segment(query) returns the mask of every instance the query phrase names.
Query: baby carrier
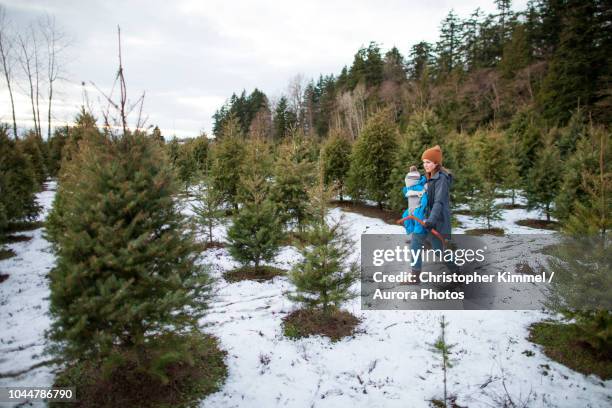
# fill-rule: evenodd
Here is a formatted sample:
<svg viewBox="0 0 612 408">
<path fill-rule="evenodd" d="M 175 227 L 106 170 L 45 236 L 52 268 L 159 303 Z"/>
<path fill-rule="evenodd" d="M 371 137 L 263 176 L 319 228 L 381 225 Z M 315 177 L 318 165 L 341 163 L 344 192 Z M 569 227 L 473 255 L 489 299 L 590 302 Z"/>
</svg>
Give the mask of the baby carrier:
<svg viewBox="0 0 612 408">
<path fill-rule="evenodd" d="M 427 233 L 426 229 L 418 221 L 411 219 L 405 219 L 407 216 L 413 216 L 422 221 L 425 220 L 428 200 L 426 179 L 425 176 L 421 176 L 416 167 L 412 166 L 409 173 L 405 176 L 405 182 L 406 186 L 402 188 L 402 195 L 407 198 L 408 207 L 402 215 L 402 219 L 406 220 L 403 223 L 407 234 L 417 233 L 418 234 Z"/>
</svg>

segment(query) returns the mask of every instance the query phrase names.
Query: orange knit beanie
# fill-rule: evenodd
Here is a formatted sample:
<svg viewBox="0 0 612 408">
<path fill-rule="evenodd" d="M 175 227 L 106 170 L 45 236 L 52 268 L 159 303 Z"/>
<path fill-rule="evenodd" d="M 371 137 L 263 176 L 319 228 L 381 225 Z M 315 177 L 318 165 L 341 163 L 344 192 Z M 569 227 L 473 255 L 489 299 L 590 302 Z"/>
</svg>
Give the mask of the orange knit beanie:
<svg viewBox="0 0 612 408">
<path fill-rule="evenodd" d="M 433 147 L 424 151 L 422 155 L 422 160 L 428 160 L 433 162 L 437 164 L 441 164 L 442 162 L 442 153 L 441 149 L 439 145 L 437 145 Z"/>
</svg>

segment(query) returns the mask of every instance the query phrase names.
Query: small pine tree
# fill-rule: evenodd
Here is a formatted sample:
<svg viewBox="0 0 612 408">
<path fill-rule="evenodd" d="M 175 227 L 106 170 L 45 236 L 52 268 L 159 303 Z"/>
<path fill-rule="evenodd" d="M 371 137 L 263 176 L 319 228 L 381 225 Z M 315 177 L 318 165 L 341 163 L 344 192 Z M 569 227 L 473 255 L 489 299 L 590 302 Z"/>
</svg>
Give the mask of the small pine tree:
<svg viewBox="0 0 612 408">
<path fill-rule="evenodd" d="M 259 138 L 247 140 L 245 146 L 245 154 L 240 173 L 246 176 L 251 175 L 255 175 L 263 178 L 267 183 L 264 183 L 265 191 L 264 190 L 265 198 L 269 196 L 272 184 L 266 181 L 270 180 L 274 175 L 273 168 L 274 162 L 272 154 L 272 147 L 266 140 Z M 245 203 L 251 199 L 251 194 L 243 183 L 240 183 L 238 187 L 238 202 Z"/>
<path fill-rule="evenodd" d="M 451 192 L 451 203 L 468 203 L 475 195 L 482 183 L 482 175 L 478 167 L 477 153 L 473 146 L 471 139 L 464 133 L 454 135 L 448 140 L 444 154 L 445 158 L 445 166 L 453 170 L 455 175 Z"/>
<path fill-rule="evenodd" d="M 196 246 L 174 199 L 177 190 L 172 171 L 158 142 L 139 132 L 97 142 L 90 139 L 81 140 L 75 155 L 62 166 L 59 193 L 61 208 L 54 207 L 48 221 L 58 261 L 50 273 L 51 302 L 50 310 L 54 320 L 49 334 L 65 357 L 70 361 L 92 358 L 106 360 L 117 350 L 139 350 L 161 336 L 197 329 L 197 321 L 204 313 L 209 287 L 209 275 L 197 262 Z M 154 370 L 158 360 L 147 367 Z M 147 364 L 143 359 L 139 364 Z"/>
<path fill-rule="evenodd" d="M 33 166 L 37 181 L 39 186 L 42 186 L 47 176 L 47 171 L 43 154 L 41 149 L 42 141 L 38 135 L 33 132 L 29 132 L 24 139 L 19 140 L 23 152 L 28 155 Z"/>
<path fill-rule="evenodd" d="M 198 176 L 201 181 L 196 190 L 195 201 L 191 208 L 195 215 L 196 222 L 205 229 L 208 243 L 214 244 L 213 230 L 215 226 L 219 225 L 224 215 L 223 202 L 223 197 L 215 188 L 211 177 L 203 176 Z"/>
<path fill-rule="evenodd" d="M 3 211 L 4 225 L 11 221 L 31 220 L 35 219 L 40 210 L 40 206 L 37 204 L 35 195 L 39 188 L 37 177 L 29 156 L 24 153 L 21 145 L 10 139 L 8 135 L 8 127 L 5 125 L 0 125 L 0 205 Z"/>
<path fill-rule="evenodd" d="M 322 147 L 321 158 L 324 170 L 324 181 L 327 186 L 333 185 L 337 187 L 340 201 L 343 201 L 343 191 L 350 165 L 351 145 L 347 137 L 343 136 L 337 132 L 331 135 Z"/>
<path fill-rule="evenodd" d="M 283 237 L 282 225 L 277 215 L 277 210 L 273 202 L 266 198 L 266 182 L 260 175 L 250 175 L 245 178 L 244 185 L 250 196 L 233 218 L 233 224 L 228 230 L 229 252 L 234 258 L 245 266 L 253 265 L 255 273 L 259 272 L 262 261 L 272 261 L 278 253 Z"/>
<path fill-rule="evenodd" d="M 575 151 L 564 160 L 564 170 L 560 183 L 559 191 L 555 199 L 555 207 L 554 214 L 562 223 L 566 222 L 570 216 L 574 212 L 575 202 L 588 201 L 589 197 L 584 187 L 583 175 L 591 173 L 593 164 L 599 160 L 600 149 L 599 134 L 606 131 L 589 125 L 586 132 L 576 143 Z"/>
<path fill-rule="evenodd" d="M 516 191 L 524 184 L 523 179 L 520 174 L 519 160 L 516 154 L 513 154 L 516 150 L 511 147 L 506 150 L 506 158 L 505 162 L 507 163 L 504 175 L 503 176 L 502 185 L 507 189 L 511 191 L 511 203 L 514 207 L 516 198 Z M 515 144 L 510 145 L 515 147 Z"/>
<path fill-rule="evenodd" d="M 211 173 L 213 180 L 214 187 L 223 195 L 225 201 L 232 205 L 237 211 L 239 202 L 238 193 L 242 174 L 241 170 L 244 162 L 245 150 L 243 140 L 228 130 L 226 134 L 213 144 Z"/>
<path fill-rule="evenodd" d="M 390 175 L 394 164 L 397 147 L 397 131 L 388 111 L 381 111 L 369 118 L 353 148 L 347 186 L 352 199 L 366 198 L 376 201 L 381 209 L 388 196 Z"/>
<path fill-rule="evenodd" d="M 325 186 L 321 174 L 318 185 L 310 190 L 310 206 L 313 216 L 313 221 L 304 235 L 305 244 L 301 246 L 300 251 L 305 260 L 294 266 L 289 276 L 296 289 L 295 294 L 288 295 L 290 299 L 302 303 L 308 307 L 319 308 L 327 315 L 345 301 L 356 296 L 350 289 L 358 277 L 358 269 L 356 264 L 352 263 L 347 267 L 345 264 L 352 253 L 354 244 L 339 220 L 329 226 L 325 220 L 327 204 L 332 194 Z"/>
<path fill-rule="evenodd" d="M 558 188 L 561 177 L 561 163 L 557 146 L 548 137 L 545 143 L 538 153 L 533 167 L 530 171 L 527 178 L 526 192 L 528 209 L 543 208 L 546 214 L 547 221 L 550 221 L 550 217 L 552 210 L 551 206 L 558 192 Z"/>
<path fill-rule="evenodd" d="M 495 204 L 496 196 L 496 192 L 495 185 L 489 182 L 484 182 L 481 189 L 471 201 L 471 209 L 474 215 L 475 216 L 483 219 L 487 229 L 491 229 L 491 222 L 494 221 L 501 220 L 501 209 Z"/>
<path fill-rule="evenodd" d="M 63 154 L 63 150 L 69 137 L 69 127 L 66 126 L 61 128 L 57 128 L 48 142 L 48 147 L 49 155 L 47 161 L 47 168 L 50 177 L 57 177 L 61 165 Z"/>
<path fill-rule="evenodd" d="M 274 182 L 272 186 L 271 198 L 277 207 L 279 212 L 279 216 L 284 223 L 289 223 L 289 228 L 295 229 L 301 233 L 309 220 L 309 215 L 307 210 L 308 204 L 308 195 L 307 190 L 312 183 L 313 173 L 313 163 L 303 158 L 300 160 L 300 148 L 298 144 L 289 143 L 280 147 L 279 152 L 280 155 L 275 164 L 274 175 Z"/>
<path fill-rule="evenodd" d="M 455 359 L 451 358 L 452 350 L 456 345 L 448 343 L 446 337 L 446 328 L 448 324 L 445 319 L 444 314 L 440 320 L 440 334 L 436 342 L 431 345 L 432 346 L 431 351 L 441 356 L 441 366 L 443 373 L 443 395 L 444 407 L 448 407 L 449 398 L 447 385 L 448 381 L 447 377 L 449 369 L 453 367 Z"/>
<path fill-rule="evenodd" d="M 610 190 L 612 175 L 609 168 L 610 152 L 607 142 L 609 138 L 605 131 L 600 129 L 593 131 L 599 138 L 599 156 L 597 160 L 598 167 L 582 174 L 582 183 L 587 195 L 575 203 L 572 213 L 562 227 L 563 241 L 553 249 L 547 266 L 555 273 L 548 295 L 548 306 L 556 312 L 560 312 L 573 321 L 581 340 L 591 345 L 596 351 L 605 355 L 612 347 L 612 304 L 609 294 L 609 289 L 612 284 L 612 277 L 610 273 L 612 262 L 612 253 L 610 246 L 610 235 L 612 208 Z"/>
</svg>

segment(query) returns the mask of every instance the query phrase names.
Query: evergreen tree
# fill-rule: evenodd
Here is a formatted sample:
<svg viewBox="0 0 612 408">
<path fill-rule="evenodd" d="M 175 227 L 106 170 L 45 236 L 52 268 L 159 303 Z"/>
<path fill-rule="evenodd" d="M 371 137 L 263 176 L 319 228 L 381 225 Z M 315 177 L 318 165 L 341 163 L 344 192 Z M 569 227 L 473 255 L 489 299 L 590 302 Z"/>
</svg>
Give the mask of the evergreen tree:
<svg viewBox="0 0 612 408">
<path fill-rule="evenodd" d="M 531 168 L 536 159 L 536 154 L 542 145 L 542 133 L 545 129 L 545 125 L 539 115 L 530 109 L 525 109 L 520 111 L 514 116 L 506 133 L 507 139 L 514 143 L 518 143 L 518 156 L 521 175 L 526 175 Z"/>
<path fill-rule="evenodd" d="M 68 140 L 69 136 L 70 128 L 66 126 L 55 130 L 51 138 L 48 142 L 48 148 L 49 154 L 47 162 L 48 175 L 55 178 L 59 172 L 62 160 L 63 154 L 62 152 Z"/>
<path fill-rule="evenodd" d="M 324 183 L 328 186 L 332 185 L 336 186 L 339 194 L 340 201 L 343 201 L 343 190 L 350 166 L 351 145 L 347 138 L 336 131 L 328 138 L 322 148 L 321 157 L 321 161 L 323 165 Z"/>
<path fill-rule="evenodd" d="M 353 200 L 364 197 L 376 201 L 381 209 L 388 196 L 388 187 L 389 179 L 395 160 L 397 145 L 397 131 L 387 111 L 380 111 L 369 118 L 353 148 L 347 186 Z"/>
<path fill-rule="evenodd" d="M 476 192 L 480 189 L 483 182 L 483 175 L 479 167 L 477 151 L 473 146 L 474 143 L 468 135 L 464 133 L 460 133 L 448 138 L 447 142 L 443 145 L 445 146 L 444 157 L 445 167 L 453 170 L 454 175 L 453 182 L 453 186 L 451 190 L 451 203 L 467 203 L 476 196 Z"/>
<path fill-rule="evenodd" d="M 384 58 L 383 75 L 384 80 L 392 81 L 396 83 L 400 84 L 406 81 L 406 69 L 404 59 L 398 49 L 394 46 L 393 48 L 386 53 Z"/>
<path fill-rule="evenodd" d="M 210 277 L 196 262 L 196 248 L 173 196 L 178 191 L 160 144 L 142 133 L 127 134 L 121 137 L 99 141 L 85 139 L 81 141 L 77 152 L 62 168 L 57 196 L 49 223 L 50 237 L 53 242 L 57 257 L 57 264 L 50 273 L 51 299 L 50 311 L 54 318 L 50 335 L 68 360 L 100 359 L 105 364 L 110 364 L 124 350 L 140 350 L 163 336 L 195 329 L 205 309 Z M 140 356 L 138 363 L 143 371 L 152 376 L 169 360 L 176 361 L 177 353 L 148 361 L 146 356 Z"/>
<path fill-rule="evenodd" d="M 379 45 L 372 41 L 367 48 L 360 48 L 354 57 L 353 63 L 348 73 L 347 80 L 347 84 L 350 90 L 354 89 L 360 82 L 364 83 L 366 87 L 378 86 L 382 82 L 383 76 L 384 64 Z"/>
<path fill-rule="evenodd" d="M 513 15 L 511 8 L 512 0 L 494 0 L 495 3 L 498 10 L 499 41 L 500 48 L 503 48 L 507 40 L 509 39 L 511 30 L 511 22 Z"/>
<path fill-rule="evenodd" d="M 470 208 L 474 216 L 478 218 L 482 218 L 485 222 L 486 228 L 491 230 L 491 222 L 501 220 L 501 209 L 495 204 L 496 194 L 495 184 L 485 181 L 476 195 L 470 200 L 471 204 Z"/>
<path fill-rule="evenodd" d="M 289 109 L 288 102 L 287 98 L 283 96 L 280 99 L 276 107 L 274 116 L 273 121 L 274 136 L 276 140 L 281 140 L 291 133 L 295 128 L 297 124 L 297 115 Z"/>
<path fill-rule="evenodd" d="M 532 52 L 529 45 L 528 38 L 525 26 L 519 23 L 513 30 L 511 40 L 504 45 L 502 59 L 499 65 L 499 68 L 503 76 L 508 79 L 513 78 L 517 71 L 527 66 L 531 61 Z"/>
<path fill-rule="evenodd" d="M 208 171 L 210 166 L 208 162 L 209 158 L 210 143 L 206 133 L 202 133 L 197 137 L 193 139 L 189 140 L 188 145 L 189 143 L 190 153 L 195 164 L 196 170 L 198 174 L 203 174 Z"/>
<path fill-rule="evenodd" d="M 610 269 L 612 262 L 612 252 L 610 248 L 610 233 L 612 209 L 610 190 L 611 183 L 609 135 L 601 129 L 596 129 L 594 138 L 598 146 L 599 155 L 587 172 L 582 173 L 583 188 L 587 191 L 586 198 L 576 201 L 573 212 L 564 224 L 562 230 L 564 237 L 561 243 L 553 248 L 547 265 L 555 274 L 548 295 L 548 305 L 553 311 L 563 313 L 578 330 L 577 340 L 589 344 L 595 352 L 605 357 L 612 346 L 612 305 L 609 294 L 609 290 L 612 280 Z"/>
<path fill-rule="evenodd" d="M 473 137 L 471 147 L 475 149 L 475 154 L 474 158 L 477 158 L 478 167 L 484 181 L 488 182 L 494 185 L 502 183 L 507 166 L 505 160 L 506 156 L 504 150 L 504 141 L 501 134 L 493 131 L 481 131 L 476 132 Z"/>
<path fill-rule="evenodd" d="M 423 41 L 414 45 L 411 49 L 409 56 L 408 70 L 410 78 L 414 80 L 420 80 L 427 69 L 433 64 L 433 52 L 431 44 Z"/>
<path fill-rule="evenodd" d="M 459 19 L 453 10 L 451 10 L 442 22 L 440 29 L 440 41 L 436 44 L 437 58 L 437 71 L 440 78 L 451 72 L 456 68 L 460 66 L 460 50 L 461 28 L 461 24 Z"/>
<path fill-rule="evenodd" d="M 440 327 L 441 331 L 439 336 L 434 344 L 431 344 L 431 351 L 440 355 L 441 359 L 440 367 L 442 368 L 443 376 L 443 407 L 448 407 L 449 398 L 448 391 L 448 370 L 453 367 L 455 360 L 451 357 L 453 348 L 456 347 L 456 344 L 451 344 L 447 342 L 446 331 L 447 323 L 443 314 L 440 320 Z"/>
<path fill-rule="evenodd" d="M 34 220 L 39 212 L 41 207 L 37 204 L 35 194 L 39 188 L 37 177 L 33 166 L 28 155 L 23 152 L 21 145 L 8 137 L 9 129 L 7 125 L 0 125 L 0 208 L 2 212 L 2 223 L 5 227 L 11 221 Z M 2 226 L 0 226 L 0 234 L 2 231 Z"/>
<path fill-rule="evenodd" d="M 197 223 L 204 228 L 208 244 L 214 244 L 213 229 L 220 224 L 224 215 L 223 202 L 223 196 L 214 186 L 212 177 L 200 174 L 199 178 L 201 181 L 196 188 L 195 201 L 191 207 L 196 219 Z"/>
<path fill-rule="evenodd" d="M 551 206 L 557 194 L 561 175 L 561 165 L 559 151 L 557 147 L 549 137 L 538 153 L 534 164 L 527 177 L 526 193 L 528 209 L 541 208 L 545 210 L 547 221 L 550 221 L 550 217 L 552 210 Z"/>
<path fill-rule="evenodd" d="M 259 273 L 262 261 L 271 262 L 277 254 L 283 238 L 282 225 L 277 216 L 277 211 L 272 201 L 266 197 L 266 182 L 260 175 L 246 175 L 244 183 L 252 198 L 244 204 L 233 218 L 233 223 L 227 232 L 230 254 L 244 266 L 253 266 L 255 274 Z"/>
<path fill-rule="evenodd" d="M 479 28 L 482 15 L 481 9 L 477 8 L 470 16 L 467 20 L 463 21 L 461 27 L 461 40 L 459 46 L 460 57 L 464 64 L 467 71 L 471 71 L 479 67 L 481 63 L 481 54 L 479 36 Z"/>
<path fill-rule="evenodd" d="M 313 164 L 300 154 L 301 144 L 299 141 L 282 144 L 279 150 L 279 156 L 275 164 L 274 175 L 274 182 L 272 187 L 271 198 L 278 208 L 279 214 L 279 218 L 285 223 L 289 223 L 291 228 L 297 228 L 298 232 L 301 232 L 308 221 L 308 215 L 307 208 L 308 198 L 307 189 L 312 184 L 313 170 Z"/>
<path fill-rule="evenodd" d="M 158 141 L 161 145 L 164 145 L 165 143 L 165 139 L 159 127 L 156 125 L 153 130 L 152 133 L 152 137 L 153 139 Z"/>
<path fill-rule="evenodd" d="M 558 47 L 554 51 L 547 73 L 538 95 L 538 102 L 545 117 L 555 123 L 563 125 L 570 117 L 570 113 L 579 106 L 584 106 L 591 109 L 600 97 L 598 93 L 598 88 L 601 84 L 600 80 L 604 74 L 609 56 L 609 49 L 605 48 L 604 37 L 609 30 L 609 21 L 599 19 L 598 14 L 603 11 L 598 1 L 592 0 L 567 2 L 563 7 Z"/>
<path fill-rule="evenodd" d="M 41 147 L 43 143 L 39 136 L 34 132 L 29 132 L 24 138 L 19 140 L 18 142 L 21 146 L 23 152 L 28 155 L 33 167 L 36 176 L 36 180 L 39 186 L 42 186 L 47 176 L 47 171 L 45 163 L 45 159 L 42 152 Z"/>
<path fill-rule="evenodd" d="M 559 191 L 555 199 L 555 209 L 554 214 L 561 222 L 566 223 L 570 217 L 576 210 L 576 203 L 587 203 L 591 198 L 588 193 L 587 175 L 593 172 L 594 169 L 593 164 L 598 162 L 601 154 L 600 139 L 602 132 L 609 140 L 609 131 L 592 126 L 590 126 L 582 137 L 577 142 L 575 151 L 564 162 L 564 170 L 560 183 Z M 604 151 L 604 157 L 608 157 L 610 151 Z"/>
<path fill-rule="evenodd" d="M 561 130 L 561 134 L 558 142 L 560 153 L 562 160 L 566 159 L 570 155 L 575 151 L 579 139 L 585 135 L 587 131 L 586 120 L 583 109 L 578 108 L 573 113 L 566 127 Z"/>
<path fill-rule="evenodd" d="M 245 152 L 243 141 L 230 130 L 227 135 L 225 135 L 215 142 L 212 149 L 212 161 L 211 172 L 214 188 L 222 194 L 225 201 L 232 205 L 236 211 L 238 207 L 238 196 L 240 181 L 242 174 L 242 166 L 244 162 Z M 232 126 L 231 122 L 227 125 Z"/>
<path fill-rule="evenodd" d="M 357 295 L 349 289 L 358 278 L 358 269 L 355 263 L 345 266 L 353 251 L 354 244 L 350 239 L 340 220 L 334 221 L 330 227 L 326 222 L 327 204 L 333 193 L 325 187 L 321 173 L 316 186 L 309 191 L 311 211 L 314 215 L 313 220 L 304 236 L 306 243 L 299 248 L 304 260 L 294 266 L 289 275 L 291 281 L 296 287 L 295 293 L 288 295 L 290 299 L 301 303 L 310 308 L 320 308 L 324 315 L 329 315 L 331 311 L 345 301 L 351 299 Z"/>
</svg>

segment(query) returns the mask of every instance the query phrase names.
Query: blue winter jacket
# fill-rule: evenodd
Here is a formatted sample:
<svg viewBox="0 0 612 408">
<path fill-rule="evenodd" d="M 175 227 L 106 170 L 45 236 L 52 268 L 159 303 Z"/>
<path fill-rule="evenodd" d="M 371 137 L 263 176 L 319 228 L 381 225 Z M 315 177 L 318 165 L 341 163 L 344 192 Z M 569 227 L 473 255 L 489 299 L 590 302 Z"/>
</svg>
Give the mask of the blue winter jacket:
<svg viewBox="0 0 612 408">
<path fill-rule="evenodd" d="M 412 215 L 419 219 L 424 221 L 428 204 L 428 199 L 427 192 L 424 191 L 426 182 L 425 176 L 422 176 L 418 183 L 410 187 L 402 187 L 402 193 L 404 197 L 408 197 L 408 191 L 415 191 L 424 192 L 421 198 L 419 206 L 414 210 L 413 214 L 409 214 L 409 209 L 407 208 L 402 215 L 402 218 Z M 407 234 L 417 233 L 418 234 L 422 234 L 427 232 L 420 223 L 411 219 L 409 219 L 403 222 Z"/>
</svg>

